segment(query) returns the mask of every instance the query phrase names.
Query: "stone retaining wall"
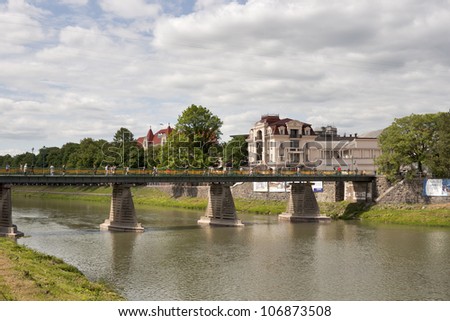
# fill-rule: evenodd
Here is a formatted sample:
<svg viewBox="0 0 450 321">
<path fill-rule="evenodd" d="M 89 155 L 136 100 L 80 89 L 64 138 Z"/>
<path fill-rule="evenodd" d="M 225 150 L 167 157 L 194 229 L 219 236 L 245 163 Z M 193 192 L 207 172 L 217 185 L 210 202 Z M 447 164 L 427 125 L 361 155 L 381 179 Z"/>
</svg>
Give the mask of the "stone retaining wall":
<svg viewBox="0 0 450 321">
<path fill-rule="evenodd" d="M 376 192 L 376 203 L 387 203 L 392 204 L 407 203 L 414 204 L 418 203 L 431 204 L 437 204 L 450 203 L 450 197 L 432 197 L 423 195 L 423 178 L 419 178 L 408 180 L 403 180 L 394 184 L 389 182 L 386 178 L 381 176 L 377 177 Z"/>
<path fill-rule="evenodd" d="M 369 198 L 381 203 L 390 203 L 394 204 L 403 203 L 450 203 L 450 197 L 428 197 L 422 195 L 423 179 L 405 180 L 395 184 L 390 183 L 385 177 L 379 176 L 368 193 L 373 195 Z M 358 188 L 352 190 L 352 182 L 323 182 L 324 191 L 315 193 L 318 202 L 332 202 L 345 200 L 354 201 L 358 201 Z M 253 183 L 239 183 L 231 187 L 234 198 L 250 199 L 287 201 L 289 197 L 289 192 L 257 192 L 253 191 Z M 197 197 L 207 199 L 208 195 L 208 185 L 199 185 L 195 186 L 188 184 L 165 184 L 163 185 L 149 185 L 148 188 L 156 188 L 166 193 L 175 198 L 183 196 L 192 197 Z"/>
</svg>

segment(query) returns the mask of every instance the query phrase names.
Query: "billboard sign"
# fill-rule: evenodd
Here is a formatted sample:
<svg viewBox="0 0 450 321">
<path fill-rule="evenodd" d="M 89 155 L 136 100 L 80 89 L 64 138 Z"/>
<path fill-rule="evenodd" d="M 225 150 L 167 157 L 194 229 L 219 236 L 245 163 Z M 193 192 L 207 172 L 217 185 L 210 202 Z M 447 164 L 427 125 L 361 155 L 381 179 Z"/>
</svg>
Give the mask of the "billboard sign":
<svg viewBox="0 0 450 321">
<path fill-rule="evenodd" d="M 426 179 L 425 181 L 424 179 L 423 191 L 423 195 L 426 196 L 450 196 L 450 179 Z"/>
<path fill-rule="evenodd" d="M 277 193 L 282 192 L 290 192 L 290 183 L 292 182 L 254 182 L 253 184 L 253 188 L 254 192 L 273 192 Z M 323 182 L 321 181 L 313 181 L 315 182 L 311 182 L 313 191 L 316 192 L 323 192 Z"/>
</svg>

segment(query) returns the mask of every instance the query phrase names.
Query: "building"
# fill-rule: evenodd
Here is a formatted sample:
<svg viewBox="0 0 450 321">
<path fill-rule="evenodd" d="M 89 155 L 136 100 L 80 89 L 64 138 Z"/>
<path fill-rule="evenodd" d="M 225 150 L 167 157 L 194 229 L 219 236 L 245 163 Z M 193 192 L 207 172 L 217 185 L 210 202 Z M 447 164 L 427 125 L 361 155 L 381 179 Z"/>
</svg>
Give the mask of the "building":
<svg viewBox="0 0 450 321">
<path fill-rule="evenodd" d="M 262 115 L 260 120 L 251 128 L 247 139 L 249 155 L 249 166 L 257 166 L 261 165 L 273 168 L 311 168 L 319 170 L 331 170 L 339 168 L 347 170 L 372 171 L 376 170 L 374 162 L 381 152 L 376 137 L 360 137 L 356 134 L 340 136 L 337 132 L 337 128 L 332 126 L 323 127 L 317 130 L 313 129 L 311 124 L 288 118 L 280 119 L 278 114 Z"/>
<path fill-rule="evenodd" d="M 295 166 L 304 162 L 302 153 L 304 144 L 315 139 L 315 133 L 310 124 L 288 118 L 280 119 L 278 115 L 273 114 L 271 115 L 263 115 L 259 121 L 251 129 L 247 139 L 249 155 L 249 161 L 250 165 L 267 165 L 273 167 L 282 167 Z"/>
<path fill-rule="evenodd" d="M 146 136 L 140 137 L 137 140 L 138 144 L 144 148 L 146 150 L 151 146 L 163 146 L 166 142 L 168 137 L 173 130 L 170 126 L 169 124 L 168 127 L 160 130 L 155 133 L 154 134 L 150 126 Z"/>
</svg>

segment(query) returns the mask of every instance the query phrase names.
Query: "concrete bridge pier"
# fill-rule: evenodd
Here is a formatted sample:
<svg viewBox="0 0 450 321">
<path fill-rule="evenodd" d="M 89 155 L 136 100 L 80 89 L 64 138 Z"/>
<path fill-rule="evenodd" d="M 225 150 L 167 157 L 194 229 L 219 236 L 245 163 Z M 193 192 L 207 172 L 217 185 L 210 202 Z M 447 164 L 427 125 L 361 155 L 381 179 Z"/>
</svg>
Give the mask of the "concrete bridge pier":
<svg viewBox="0 0 450 321">
<path fill-rule="evenodd" d="M 205 215 L 198 220 L 198 224 L 218 225 L 225 226 L 233 226 L 240 227 L 245 225 L 237 218 L 235 206 L 232 194 L 230 188 L 231 184 L 221 183 L 211 183 L 209 188 L 208 197 L 208 204 Z"/>
<path fill-rule="evenodd" d="M 12 213 L 11 190 L 11 186 L 7 184 L 0 184 L 0 236 L 15 237 L 20 237 L 24 235 L 22 232 L 18 231 L 16 225 L 12 224 Z"/>
<path fill-rule="evenodd" d="M 278 217 L 280 221 L 301 222 L 327 222 L 331 221 L 331 218 L 320 214 L 320 212 L 318 204 L 310 183 L 291 183 L 291 190 L 290 194 L 287 208 L 287 212 L 280 214 Z"/>
<path fill-rule="evenodd" d="M 111 200 L 109 219 L 104 220 L 106 221 L 100 225 L 100 230 L 120 231 L 143 232 L 144 229 L 139 222 L 138 224 L 131 192 L 131 185 L 121 184 L 112 184 L 113 190 Z"/>
<path fill-rule="evenodd" d="M 355 182 L 349 181 L 351 182 L 345 182 L 345 199 L 354 202 L 364 202 L 369 203 L 373 202 L 374 182 Z"/>
</svg>

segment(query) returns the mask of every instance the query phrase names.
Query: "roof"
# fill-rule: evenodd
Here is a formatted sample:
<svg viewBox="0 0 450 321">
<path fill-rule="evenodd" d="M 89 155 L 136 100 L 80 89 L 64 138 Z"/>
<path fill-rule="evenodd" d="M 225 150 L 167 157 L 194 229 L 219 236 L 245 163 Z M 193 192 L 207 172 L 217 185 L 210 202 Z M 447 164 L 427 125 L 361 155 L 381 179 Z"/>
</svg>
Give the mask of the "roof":
<svg viewBox="0 0 450 321">
<path fill-rule="evenodd" d="M 378 138 L 380 134 L 381 134 L 384 129 L 378 129 L 380 130 L 369 131 L 371 132 L 364 133 L 361 135 L 360 136 L 360 137 L 365 138 Z"/>
<path fill-rule="evenodd" d="M 173 130 L 169 125 L 167 128 L 159 130 L 159 131 L 155 133 L 153 138 L 152 143 L 154 145 L 160 145 L 163 137 L 167 137 Z"/>
<path fill-rule="evenodd" d="M 160 145 L 163 137 L 167 137 L 173 130 L 170 126 L 170 124 L 167 128 L 159 130 L 155 133 L 154 134 L 151 128 L 148 131 L 146 136 L 141 137 L 137 138 L 136 142 L 142 146 L 143 146 L 145 141 L 147 141 L 147 144 Z"/>
</svg>

